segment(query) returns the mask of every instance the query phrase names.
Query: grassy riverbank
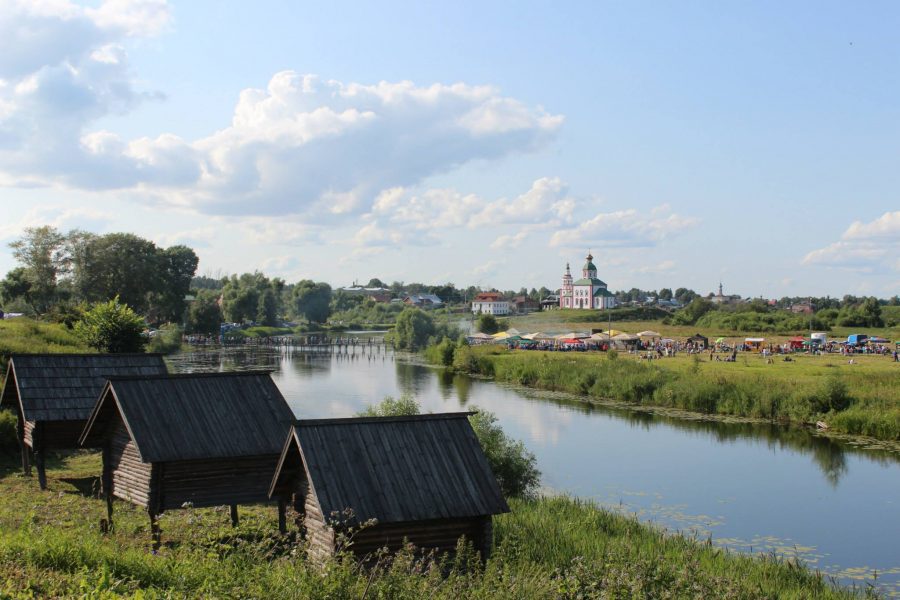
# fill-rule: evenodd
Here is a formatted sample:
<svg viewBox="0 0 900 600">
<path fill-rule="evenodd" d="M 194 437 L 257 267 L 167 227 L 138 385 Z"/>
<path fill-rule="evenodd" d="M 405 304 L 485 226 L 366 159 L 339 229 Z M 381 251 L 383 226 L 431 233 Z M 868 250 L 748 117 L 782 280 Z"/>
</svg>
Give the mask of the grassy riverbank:
<svg viewBox="0 0 900 600">
<path fill-rule="evenodd" d="M 3 371 L 0 377 L 5 375 L 6 362 L 10 354 L 23 353 L 94 352 L 80 341 L 71 330 L 61 324 L 41 322 L 26 318 L 20 318 L 0 320 L 0 367 Z"/>
<path fill-rule="evenodd" d="M 61 597 L 104 598 L 132 597 L 353 598 L 622 598 L 849 598 L 854 596 L 795 564 L 773 558 L 735 555 L 698 541 L 660 532 L 633 519 L 600 510 L 588 504 L 564 498 L 512 502 L 512 513 L 495 519 L 495 553 L 485 566 L 464 558 L 444 565 L 444 574 L 406 554 L 384 562 L 374 571 L 361 570 L 352 560 L 336 560 L 321 571 L 303 561 L 302 545 L 278 535 L 273 507 L 241 508 L 242 522 L 238 529 L 230 528 L 227 510 L 183 510 L 167 513 L 161 520 L 164 544 L 157 555 L 149 551 L 148 519 L 141 510 L 116 502 L 116 531 L 103 536 L 97 524 L 105 514 L 103 503 L 91 496 L 101 464 L 96 453 L 82 453 L 50 463 L 48 492 L 39 492 L 35 482 L 18 475 L 11 460 L 0 464 L 0 598 Z"/>
<path fill-rule="evenodd" d="M 452 364 L 458 370 L 492 377 L 497 380 L 543 389 L 583 395 L 588 399 L 610 399 L 642 405 L 675 408 L 699 413 L 738 416 L 799 423 L 813 423 L 823 419 L 834 431 L 892 441 L 900 440 L 900 364 L 879 356 L 857 356 L 852 364 L 838 356 L 797 356 L 791 363 L 778 360 L 769 363 L 757 354 L 741 354 L 735 363 L 710 362 L 707 355 L 683 355 L 651 362 L 639 362 L 633 354 L 565 353 L 530 351 L 511 351 L 493 346 L 456 349 Z M 438 345 L 425 353 L 433 363 L 441 363 L 440 353 Z"/>
</svg>

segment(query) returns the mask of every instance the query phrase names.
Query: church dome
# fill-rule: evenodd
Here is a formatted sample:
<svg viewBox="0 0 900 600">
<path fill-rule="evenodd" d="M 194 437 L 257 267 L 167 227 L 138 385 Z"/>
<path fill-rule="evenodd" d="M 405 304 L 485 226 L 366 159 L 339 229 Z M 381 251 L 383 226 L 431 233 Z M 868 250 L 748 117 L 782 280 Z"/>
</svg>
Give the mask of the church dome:
<svg viewBox="0 0 900 600">
<path fill-rule="evenodd" d="M 583 268 L 584 271 L 592 271 L 596 272 L 596 266 L 592 263 L 593 256 L 589 253 L 586 258 L 586 262 Z"/>
</svg>

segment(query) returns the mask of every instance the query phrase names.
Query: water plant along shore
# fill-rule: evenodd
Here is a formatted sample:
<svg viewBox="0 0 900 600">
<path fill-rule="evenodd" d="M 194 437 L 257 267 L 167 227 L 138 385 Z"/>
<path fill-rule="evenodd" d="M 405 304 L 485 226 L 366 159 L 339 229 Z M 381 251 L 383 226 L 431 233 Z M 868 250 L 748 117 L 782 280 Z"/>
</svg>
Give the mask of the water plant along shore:
<svg viewBox="0 0 900 600">
<path fill-rule="evenodd" d="M 741 355 L 735 363 L 705 361 L 700 355 L 686 355 L 645 363 L 625 353 L 566 353 L 510 350 L 493 346 L 472 347 L 446 339 L 425 351 L 430 362 L 468 373 L 491 377 L 500 382 L 508 382 L 541 389 L 579 394 L 589 401 L 609 399 L 645 406 L 670 407 L 699 413 L 736 416 L 805 424 L 824 421 L 833 431 L 891 441 L 900 440 L 900 380 L 897 364 L 884 357 L 866 356 L 855 359 L 853 366 L 836 356 L 800 356 L 790 362 L 768 362 L 755 355 Z"/>
</svg>

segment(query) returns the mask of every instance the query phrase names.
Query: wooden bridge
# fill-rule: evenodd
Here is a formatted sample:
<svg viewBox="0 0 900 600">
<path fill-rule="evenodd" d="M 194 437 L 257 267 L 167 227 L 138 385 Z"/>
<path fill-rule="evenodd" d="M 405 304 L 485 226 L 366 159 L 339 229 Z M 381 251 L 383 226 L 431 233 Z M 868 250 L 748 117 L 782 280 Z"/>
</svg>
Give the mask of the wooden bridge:
<svg viewBox="0 0 900 600">
<path fill-rule="evenodd" d="M 343 336 L 330 337 L 323 335 L 293 335 L 289 336 L 254 337 L 250 338 L 239 337 L 197 336 L 185 336 L 184 343 L 194 346 L 286 349 L 295 352 L 334 354 L 363 354 L 368 355 L 383 354 L 394 350 L 394 344 L 383 337 L 365 337 Z"/>
</svg>

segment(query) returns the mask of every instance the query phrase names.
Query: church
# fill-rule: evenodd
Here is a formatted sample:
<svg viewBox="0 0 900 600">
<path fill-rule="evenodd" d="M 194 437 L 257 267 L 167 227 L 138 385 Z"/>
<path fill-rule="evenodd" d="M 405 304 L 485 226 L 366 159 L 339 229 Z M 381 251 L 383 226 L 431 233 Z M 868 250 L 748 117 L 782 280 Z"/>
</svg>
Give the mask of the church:
<svg viewBox="0 0 900 600">
<path fill-rule="evenodd" d="M 597 270 L 592 261 L 593 257 L 589 252 L 582 270 L 582 278 L 574 282 L 568 262 L 563 278 L 559 301 L 560 308 L 588 309 L 601 309 L 612 308 L 616 306 L 616 300 L 613 294 L 608 291 L 606 283 L 597 278 Z"/>
</svg>

